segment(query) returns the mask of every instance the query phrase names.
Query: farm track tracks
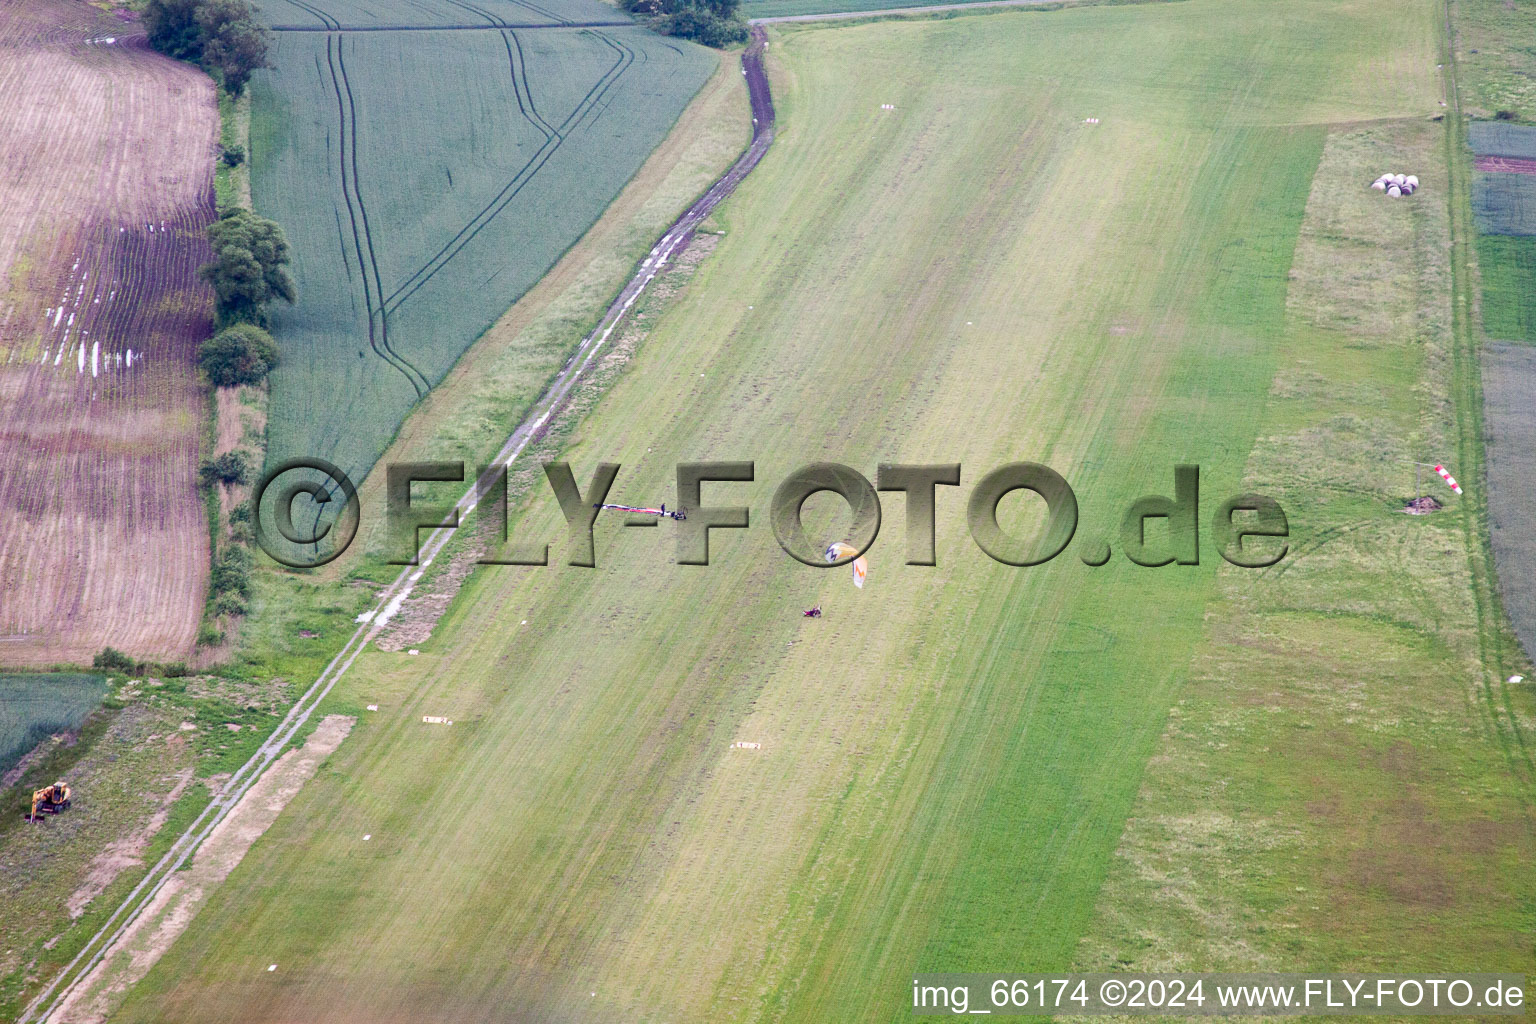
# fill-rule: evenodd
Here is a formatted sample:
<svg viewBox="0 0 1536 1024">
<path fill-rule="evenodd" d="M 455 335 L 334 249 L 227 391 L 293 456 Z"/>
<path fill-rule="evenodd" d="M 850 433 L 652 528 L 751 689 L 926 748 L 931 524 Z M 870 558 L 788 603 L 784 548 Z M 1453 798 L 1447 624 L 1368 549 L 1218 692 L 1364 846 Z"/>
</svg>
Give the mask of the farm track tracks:
<svg viewBox="0 0 1536 1024">
<path fill-rule="evenodd" d="M 323 11 L 300 0 L 286 0 L 292 5 L 314 16 L 328 28 L 325 69 L 321 70 L 322 78 L 328 73 L 337 106 L 340 151 L 338 155 L 343 198 L 348 214 L 353 246 L 362 280 L 368 324 L 369 348 L 402 374 L 420 399 L 430 391 L 431 384 L 420 370 L 392 348 L 388 335 L 388 317 L 381 300 L 383 288 L 373 236 L 361 190 L 359 162 L 357 156 L 357 118 L 355 98 L 346 71 L 339 22 Z"/>
<path fill-rule="evenodd" d="M 588 91 L 572 112 L 558 127 L 551 128 L 535 110 L 536 126 L 541 132 L 549 131 L 544 143 L 492 200 L 488 203 L 436 253 L 386 298 L 386 313 L 393 313 L 434 277 L 503 210 L 515 199 L 562 145 L 573 128 L 579 125 L 636 59 L 632 49 L 600 32 L 592 33 L 617 53 L 616 60 Z M 523 85 L 519 88 L 517 67 L 512 69 L 514 89 L 520 93 L 527 88 L 526 65 L 521 59 L 521 42 L 515 46 L 519 57 L 514 63 L 522 66 Z M 515 33 L 503 29 L 504 37 L 510 35 L 515 41 Z M 528 100 L 532 104 L 532 92 L 528 90 Z"/>
<path fill-rule="evenodd" d="M 362 269 L 369 324 L 368 334 L 371 347 L 404 374 L 421 398 L 431 390 L 431 385 L 423 373 L 395 350 L 389 341 L 389 314 L 382 297 L 383 283 L 378 264 L 377 253 L 366 205 L 362 197 L 360 164 L 358 158 L 358 119 L 353 91 L 345 68 L 344 41 L 340 35 L 331 35 L 327 41 L 328 60 L 334 49 L 334 61 L 331 66 L 333 80 L 336 90 L 344 151 L 341 155 L 343 191 L 347 193 L 347 165 L 351 166 L 350 193 L 347 197 L 350 214 L 354 205 L 362 230 L 362 239 L 358 250 L 359 264 Z M 369 291 L 369 269 L 372 273 L 372 296 Z M 358 223 L 354 219 L 354 239 Z"/>
<path fill-rule="evenodd" d="M 357 106 L 344 56 L 346 30 L 336 18 L 304 0 L 285 1 L 317 19 L 321 25 L 297 30 L 327 32 L 327 72 L 336 99 L 340 133 L 342 190 L 351 228 L 352 245 L 362 277 L 370 349 L 405 376 L 420 399 L 432 389 L 431 380 L 390 342 L 390 318 L 485 230 L 488 225 L 519 196 L 585 119 L 601 115 L 600 104 L 638 56 L 627 44 L 597 30 L 591 34 L 614 52 L 614 60 L 559 126 L 552 125 L 538 110 L 528 72 L 526 56 L 516 30 L 527 28 L 574 28 L 576 23 L 561 19 L 549 25 L 515 26 L 469 0 L 446 0 L 454 7 L 486 20 L 484 24 L 451 27 L 497 31 L 503 36 L 514 94 L 522 117 L 545 139 L 531 157 L 518 169 L 506 185 L 425 262 L 386 295 L 375 238 L 361 184 Z M 540 6 L 520 0 L 519 6 L 547 17 L 557 17 Z"/>
<path fill-rule="evenodd" d="M 350 25 L 333 28 L 309 25 L 270 25 L 271 31 L 281 33 L 315 33 L 328 32 L 357 33 L 406 32 L 462 32 L 493 31 L 503 29 L 528 30 L 560 29 L 631 28 L 636 25 L 631 21 L 598 21 L 528 22 L 501 22 L 482 24 L 450 23 L 431 25 L 413 24 Z"/>
<path fill-rule="evenodd" d="M 150 870 L 60 974 L 30 1003 L 19 1019 L 21 1024 L 44 1020 L 65 1003 L 176 872 L 229 813 L 304 726 L 334 686 L 410 594 L 419 566 L 408 566 L 381 593 L 368 616 L 254 756 L 231 776 L 222 794 L 213 800 Z M 752 142 L 736 163 L 672 224 L 531 410 L 499 450 L 493 465 L 508 468 L 564 405 L 574 388 L 640 295 L 672 257 L 683 250 L 697 228 L 761 160 L 774 139 L 773 108 L 762 63 L 763 31 L 754 27 L 752 41 L 742 58 L 754 117 Z M 438 530 L 429 535 L 419 554 L 422 568 L 440 554 L 452 535 L 451 530 Z M 456 504 L 462 516 L 481 501 L 492 480 L 478 479 Z"/>
</svg>

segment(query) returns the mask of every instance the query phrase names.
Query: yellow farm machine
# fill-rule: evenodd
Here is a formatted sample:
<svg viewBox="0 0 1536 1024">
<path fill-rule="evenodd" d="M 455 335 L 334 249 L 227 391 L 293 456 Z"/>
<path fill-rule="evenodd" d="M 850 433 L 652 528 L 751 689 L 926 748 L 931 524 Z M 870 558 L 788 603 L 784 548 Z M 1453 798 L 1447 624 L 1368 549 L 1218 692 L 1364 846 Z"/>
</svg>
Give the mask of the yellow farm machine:
<svg viewBox="0 0 1536 1024">
<path fill-rule="evenodd" d="M 69 809 L 71 805 L 71 788 L 62 780 L 51 785 L 34 791 L 28 816 L 28 822 L 40 821 L 42 815 L 58 814 Z"/>
</svg>

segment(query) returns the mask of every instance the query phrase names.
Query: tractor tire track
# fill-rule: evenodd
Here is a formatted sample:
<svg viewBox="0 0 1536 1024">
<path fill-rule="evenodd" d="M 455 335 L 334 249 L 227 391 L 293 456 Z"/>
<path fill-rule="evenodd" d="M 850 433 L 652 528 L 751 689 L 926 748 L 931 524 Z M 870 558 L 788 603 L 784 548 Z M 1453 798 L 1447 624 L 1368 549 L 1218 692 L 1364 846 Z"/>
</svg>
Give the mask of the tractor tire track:
<svg viewBox="0 0 1536 1024">
<path fill-rule="evenodd" d="M 420 398 L 430 389 L 422 375 L 390 348 L 387 336 L 387 313 L 382 310 L 382 300 L 376 304 L 373 297 L 382 293 L 373 241 L 358 183 L 357 140 L 355 105 L 340 53 L 342 36 L 333 33 L 327 37 L 327 62 L 337 103 L 340 128 L 340 147 L 339 159 L 343 197 L 347 205 L 359 267 L 362 275 L 370 348 L 404 375 Z"/>
<path fill-rule="evenodd" d="M 384 306 L 382 295 L 382 278 L 378 267 L 375 243 L 372 237 L 367 210 L 362 197 L 360 167 L 358 159 L 358 138 L 356 105 L 345 66 L 342 37 L 335 34 L 336 66 L 340 74 L 340 82 L 345 91 L 347 108 L 345 129 L 350 141 L 350 156 L 352 168 L 352 192 L 361 218 L 369 265 L 373 272 L 374 291 L 379 297 L 378 347 L 400 368 L 417 392 L 419 397 L 423 397 L 432 389 L 424 374 L 390 346 L 388 332 L 388 311 Z M 371 345 L 375 336 L 372 314 L 370 311 L 369 334 Z"/>
<path fill-rule="evenodd" d="M 326 26 L 280 24 L 269 26 L 271 31 L 277 33 L 307 33 L 336 31 L 346 33 L 393 32 L 490 31 L 501 29 L 533 30 L 552 29 L 635 28 L 635 22 L 615 20 L 542 22 L 508 22 L 504 20 L 489 24 L 470 24 L 456 23 L 434 24 L 397 24 Z M 1056 2 L 1056 0 L 1031 0 L 1031 2 Z"/>
<path fill-rule="evenodd" d="M 301 0 L 285 0 L 291 5 L 317 18 L 328 31 L 326 65 L 319 70 L 323 78 L 328 70 L 338 109 L 341 182 L 363 286 L 370 349 L 405 375 L 420 399 L 431 389 L 423 374 L 390 346 L 388 338 L 387 314 L 382 313 L 382 301 L 375 303 L 374 295 L 382 296 L 382 285 L 365 205 L 362 200 L 357 149 L 356 107 L 349 80 L 346 75 L 339 22 L 324 11 Z M 343 259 L 350 275 L 350 261 L 347 257 L 343 235 Z"/>
<path fill-rule="evenodd" d="M 434 277 L 500 213 L 538 173 L 561 146 L 572 129 L 580 124 L 635 61 L 634 50 L 600 32 L 591 33 L 618 54 L 614 62 L 585 95 L 572 112 L 554 131 L 554 135 L 522 167 L 508 184 L 432 257 L 385 299 L 386 312 L 391 314 Z"/>
<path fill-rule="evenodd" d="M 536 124 L 549 134 L 556 134 L 555 130 L 537 110 L 532 89 L 527 76 L 527 63 L 521 42 L 515 31 L 507 30 L 503 35 L 509 46 L 509 59 L 514 63 L 514 90 L 517 91 L 517 77 L 521 77 L 521 92 L 518 97 L 521 105 L 521 95 L 526 95 L 529 109 Z M 514 47 L 516 55 L 515 60 L 512 55 Z"/>
<path fill-rule="evenodd" d="M 300 0 L 284 0 L 289 4 L 308 14 L 317 18 L 323 27 L 318 30 L 327 31 L 339 31 L 341 27 L 339 22 L 323 11 Z M 316 30 L 311 28 L 306 27 L 307 30 Z"/>
</svg>

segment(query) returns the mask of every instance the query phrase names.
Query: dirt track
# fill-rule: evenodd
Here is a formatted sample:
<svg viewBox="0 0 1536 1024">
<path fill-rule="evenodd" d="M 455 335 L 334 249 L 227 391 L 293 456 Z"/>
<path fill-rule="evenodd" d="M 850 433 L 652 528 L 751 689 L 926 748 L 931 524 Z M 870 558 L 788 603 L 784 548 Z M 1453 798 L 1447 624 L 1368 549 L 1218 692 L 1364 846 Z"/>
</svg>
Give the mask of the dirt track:
<svg viewBox="0 0 1536 1024">
<path fill-rule="evenodd" d="M 208 566 L 206 519 L 194 481 L 204 412 L 191 361 L 210 321 L 211 297 L 195 274 L 207 251 L 201 232 L 213 216 L 211 165 L 218 124 L 211 83 L 201 73 L 149 51 L 137 25 L 69 0 L 22 0 L 0 7 L 0 172 L 0 452 L 0 665 L 86 662 L 108 644 L 140 656 L 177 659 L 192 653 Z"/>
<path fill-rule="evenodd" d="M 1475 161 L 1475 166 L 1478 171 L 1498 173 L 1508 173 L 1536 175 L 1536 159 L 1496 156 L 1476 156 Z"/>
</svg>

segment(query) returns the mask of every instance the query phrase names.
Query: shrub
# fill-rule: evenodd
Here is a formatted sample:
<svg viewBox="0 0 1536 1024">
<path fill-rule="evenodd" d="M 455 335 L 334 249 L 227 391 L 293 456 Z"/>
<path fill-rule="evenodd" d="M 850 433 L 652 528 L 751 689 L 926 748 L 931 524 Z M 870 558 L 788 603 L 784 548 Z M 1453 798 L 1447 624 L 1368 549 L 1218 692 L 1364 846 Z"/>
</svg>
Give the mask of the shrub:
<svg viewBox="0 0 1536 1024">
<path fill-rule="evenodd" d="M 688 39 L 717 48 L 743 42 L 748 38 L 748 27 L 741 15 L 739 0 L 628 0 L 627 8 L 630 12 L 649 17 L 653 28 L 662 33 Z"/>
<path fill-rule="evenodd" d="M 225 633 L 210 624 L 205 624 L 200 627 L 196 640 L 197 646 L 206 647 L 218 646 L 225 640 Z"/>
<path fill-rule="evenodd" d="M 227 592 L 216 596 L 213 603 L 213 613 L 220 616 L 243 615 L 248 609 L 248 602 L 237 593 Z"/>
<path fill-rule="evenodd" d="M 237 206 L 228 210 L 206 230 L 214 253 L 214 260 L 200 268 L 199 275 L 214 288 L 219 322 L 225 327 L 238 323 L 265 324 L 265 304 L 280 298 L 291 304 L 297 300 L 297 287 L 287 269 L 290 257 L 285 235 L 276 223 Z"/>
<path fill-rule="evenodd" d="M 278 348 L 269 333 L 254 324 L 237 324 L 220 332 L 203 343 L 198 350 L 198 363 L 215 386 L 229 387 L 260 383 L 278 362 Z"/>
<path fill-rule="evenodd" d="M 228 485 L 242 485 L 250 481 L 250 459 L 244 451 L 232 451 L 221 454 L 214 459 L 204 462 L 200 470 L 200 476 L 204 485 L 211 486 L 216 483 Z"/>
<path fill-rule="evenodd" d="M 251 558 L 248 550 L 242 547 L 228 547 L 213 568 L 210 577 L 211 590 L 216 602 L 220 595 L 232 594 L 249 599 L 251 588 L 250 578 Z"/>
<path fill-rule="evenodd" d="M 661 33 L 691 40 L 706 46 L 719 48 L 746 41 L 749 29 L 741 18 L 723 18 L 697 8 L 687 8 L 676 13 L 664 16 L 656 26 Z"/>
<path fill-rule="evenodd" d="M 202 56 L 202 43 L 201 30 L 197 23 L 197 0 L 149 0 L 143 12 L 143 18 L 147 31 L 149 45 L 156 50 L 176 59 L 200 62 Z"/>
<path fill-rule="evenodd" d="M 245 151 L 243 147 L 238 145 L 224 147 L 221 154 L 221 158 L 224 164 L 231 168 L 238 166 L 245 161 Z"/>
<path fill-rule="evenodd" d="M 126 674 L 133 674 L 139 669 L 139 663 L 131 657 L 109 646 L 95 656 L 93 660 L 93 667 L 102 670 L 122 672 Z"/>
<path fill-rule="evenodd" d="M 202 64 L 210 71 L 217 70 L 227 91 L 236 96 L 241 94 L 251 75 L 256 69 L 267 66 L 268 31 L 256 21 L 252 7 L 244 0 L 205 0 L 198 4 L 196 18 L 202 40 Z"/>
</svg>

